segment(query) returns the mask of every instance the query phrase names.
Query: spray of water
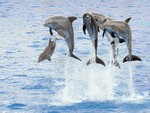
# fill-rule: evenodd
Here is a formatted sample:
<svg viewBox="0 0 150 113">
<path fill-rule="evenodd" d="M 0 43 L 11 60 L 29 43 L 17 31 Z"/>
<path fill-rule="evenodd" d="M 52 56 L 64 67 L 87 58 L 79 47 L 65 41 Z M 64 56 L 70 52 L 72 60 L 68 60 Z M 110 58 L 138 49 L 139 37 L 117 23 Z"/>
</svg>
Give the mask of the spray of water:
<svg viewBox="0 0 150 113">
<path fill-rule="evenodd" d="M 129 64 L 129 77 L 130 75 L 129 79 L 130 78 L 129 82 L 130 96 L 131 98 L 134 97 L 135 93 L 133 83 L 133 67 L 132 62 L 129 62 L 128 66 Z"/>
<path fill-rule="evenodd" d="M 120 87 L 118 87 L 119 81 L 116 80 L 116 76 L 124 77 L 122 76 L 124 75 L 120 75 L 122 67 L 121 69 L 120 69 L 112 64 L 110 63 L 109 63 L 104 67 L 105 66 L 99 64 L 93 63 L 88 66 L 87 67 L 86 63 L 89 59 L 90 58 L 85 59 L 81 62 L 68 56 L 66 56 L 64 63 L 64 80 L 65 78 L 64 85 L 64 89 L 63 87 L 60 91 L 59 90 L 55 96 L 55 104 L 59 105 L 63 105 L 81 102 L 86 100 L 91 101 L 102 101 L 118 99 L 120 100 L 120 99 L 124 101 L 129 100 L 135 100 L 135 98 L 139 97 L 139 94 L 137 97 L 137 95 L 134 90 L 133 83 L 133 66 L 131 61 L 128 65 L 129 69 L 128 68 L 129 72 L 128 80 L 124 80 L 124 79 L 121 81 L 125 81 L 127 85 L 124 86 L 124 89 L 130 89 L 128 90 L 123 90 L 122 94 L 118 96 L 118 94 L 116 97 L 116 91 L 120 91 L 115 89 L 117 88 L 120 89 Z M 125 95 L 128 93 L 125 91 L 129 91 L 128 94 L 129 94 L 128 97 L 123 95 Z M 110 62 L 112 59 L 112 55 L 110 55 Z M 110 50 L 110 54 L 112 54 L 111 52 L 111 48 Z"/>
</svg>

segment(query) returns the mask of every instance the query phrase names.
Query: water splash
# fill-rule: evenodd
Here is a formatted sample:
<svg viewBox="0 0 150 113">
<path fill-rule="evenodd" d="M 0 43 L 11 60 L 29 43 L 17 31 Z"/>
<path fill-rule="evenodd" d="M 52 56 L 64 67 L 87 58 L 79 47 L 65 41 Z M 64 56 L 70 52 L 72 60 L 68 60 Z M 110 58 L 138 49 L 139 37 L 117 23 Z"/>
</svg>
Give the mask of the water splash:
<svg viewBox="0 0 150 113">
<path fill-rule="evenodd" d="M 83 101 L 99 101 L 116 100 L 116 99 L 120 101 L 133 101 L 144 98 L 140 95 L 135 93 L 134 87 L 133 84 L 133 75 L 134 77 L 133 71 L 133 67 L 132 62 L 129 63 L 128 70 L 127 68 L 129 74 L 128 74 L 126 79 L 125 79 L 121 77 L 125 77 L 119 74 L 121 74 L 122 70 L 110 63 L 108 63 L 105 67 L 102 65 L 95 63 L 93 63 L 88 66 L 86 64 L 89 58 L 85 59 L 81 62 L 68 56 L 65 57 L 64 66 L 64 80 L 65 78 L 64 84 L 64 88 L 60 91 L 57 92 L 57 97 L 55 94 L 55 105 L 65 105 L 82 102 Z M 127 85 L 124 85 L 123 90 L 120 91 L 121 95 L 117 95 L 116 93 L 120 90 L 120 86 L 117 85 L 123 81 Z M 116 76 L 120 76 L 121 80 L 122 81 L 117 81 Z M 111 61 L 113 57 L 110 54 L 110 59 L 109 60 Z M 110 53 L 111 54 L 112 54 L 111 50 Z"/>
<path fill-rule="evenodd" d="M 71 102 L 75 103 L 76 102 L 80 102 L 86 100 L 95 101 L 110 100 L 114 98 L 114 93 L 113 88 L 115 85 L 114 79 L 114 75 L 115 69 L 110 65 L 109 64 L 106 68 L 101 65 L 94 63 L 88 66 L 87 67 L 85 62 L 77 62 L 76 61 L 77 65 L 73 65 L 71 61 L 70 63 L 71 58 L 66 58 L 66 62 L 64 68 L 65 82 L 65 86 L 62 92 L 64 102 Z"/>
<path fill-rule="evenodd" d="M 130 96 L 131 98 L 135 96 L 135 93 L 133 83 L 133 74 L 134 76 L 133 71 L 133 67 L 132 62 L 129 62 L 128 66 L 129 64 L 129 82 Z"/>
</svg>

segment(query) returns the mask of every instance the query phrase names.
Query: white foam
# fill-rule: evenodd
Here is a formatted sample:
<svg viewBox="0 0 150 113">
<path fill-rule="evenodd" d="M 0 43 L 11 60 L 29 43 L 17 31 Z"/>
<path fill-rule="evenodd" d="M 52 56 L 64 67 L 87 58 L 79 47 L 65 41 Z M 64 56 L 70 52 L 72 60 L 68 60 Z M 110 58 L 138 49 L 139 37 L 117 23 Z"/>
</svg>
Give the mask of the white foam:
<svg viewBox="0 0 150 113">
<path fill-rule="evenodd" d="M 91 101 L 99 101 L 114 100 L 118 100 L 123 102 L 130 101 L 141 101 L 145 97 L 135 92 L 133 81 L 133 75 L 134 77 L 133 70 L 133 64 L 131 63 L 125 63 L 127 64 L 129 68 L 128 67 L 125 71 L 124 68 L 119 69 L 118 67 L 114 66 L 110 63 L 105 66 L 99 64 L 93 63 L 88 66 L 87 67 L 86 62 L 90 59 L 88 58 L 86 59 L 81 62 L 68 56 L 66 56 L 64 63 L 65 63 L 64 68 L 64 79 L 65 77 L 64 87 L 60 90 L 59 90 L 55 96 L 53 104 L 58 105 L 69 105 L 74 103 L 78 103 L 86 100 Z M 122 74 L 122 70 L 124 71 L 123 72 L 128 71 L 126 77 L 126 79 Z M 126 84 L 121 89 L 119 85 L 120 85 L 122 82 Z M 119 75 L 120 79 L 116 79 L 117 77 Z M 117 93 L 121 93 L 121 95 L 117 95 Z M 111 56 L 110 60 L 110 62 L 112 58 Z M 76 61 L 75 62 L 75 63 L 72 62 Z"/>
</svg>

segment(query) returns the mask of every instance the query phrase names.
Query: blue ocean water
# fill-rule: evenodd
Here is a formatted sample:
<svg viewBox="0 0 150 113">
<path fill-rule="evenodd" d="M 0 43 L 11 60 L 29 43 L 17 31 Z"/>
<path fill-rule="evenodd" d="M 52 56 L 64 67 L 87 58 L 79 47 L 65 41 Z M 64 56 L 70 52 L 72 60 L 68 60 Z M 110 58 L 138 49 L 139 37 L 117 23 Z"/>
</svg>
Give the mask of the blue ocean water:
<svg viewBox="0 0 150 113">
<path fill-rule="evenodd" d="M 150 5 L 148 0 L 101 0 L 63 0 L 59 1 L 53 0 L 1 0 L 0 3 L 0 112 L 20 113 L 24 112 L 35 113 L 108 113 L 150 113 L 150 56 L 150 14 L 149 16 Z M 101 65 L 93 64 L 89 66 L 86 66 L 86 62 L 93 56 L 93 50 L 91 41 L 88 35 L 84 35 L 82 29 L 82 15 L 86 12 L 93 12 L 109 16 L 117 20 L 124 20 L 129 17 L 133 17 L 129 23 L 132 31 L 132 37 L 133 53 L 142 58 L 143 62 L 122 63 L 123 58 L 127 55 L 126 44 L 119 44 L 119 52 L 118 59 L 122 69 L 112 66 L 108 63 L 111 57 L 111 49 L 110 44 L 107 38 L 101 38 L 102 32 L 99 35 L 98 56 L 105 61 L 108 66 L 104 67 Z M 73 22 L 75 42 L 74 54 L 81 58 L 82 62 L 76 60 L 65 55 L 67 48 L 66 44 L 64 40 L 58 40 L 57 42 L 55 51 L 52 57 L 52 62 L 44 61 L 39 64 L 38 65 L 37 60 L 40 54 L 47 45 L 50 37 L 48 28 L 43 27 L 44 20 L 54 15 L 76 16 L 78 19 Z M 55 31 L 54 36 L 60 37 Z"/>
</svg>

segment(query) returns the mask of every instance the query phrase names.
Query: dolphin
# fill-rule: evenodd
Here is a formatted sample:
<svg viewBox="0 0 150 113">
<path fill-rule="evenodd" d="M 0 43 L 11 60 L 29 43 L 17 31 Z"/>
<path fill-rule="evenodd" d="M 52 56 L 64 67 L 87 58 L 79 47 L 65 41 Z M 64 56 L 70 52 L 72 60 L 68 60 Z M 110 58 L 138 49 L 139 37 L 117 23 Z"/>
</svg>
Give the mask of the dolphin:
<svg viewBox="0 0 150 113">
<path fill-rule="evenodd" d="M 51 57 L 53 54 L 55 49 L 57 37 L 53 38 L 53 42 L 50 37 L 49 39 L 49 44 L 48 45 L 40 55 L 38 59 L 38 63 L 40 63 L 42 61 L 47 59 L 47 60 L 51 61 Z"/>
<path fill-rule="evenodd" d="M 53 35 L 53 34 L 52 30 L 56 31 L 59 35 L 65 38 L 65 41 L 68 47 L 70 56 L 76 59 L 81 61 L 81 59 L 80 59 L 76 56 L 73 54 L 74 46 L 74 33 L 72 25 L 72 22 L 77 19 L 77 18 L 73 16 L 69 17 L 59 16 L 53 16 L 46 20 L 44 26 L 49 28 L 50 34 Z"/>
<path fill-rule="evenodd" d="M 116 37 L 122 37 L 125 42 L 127 46 L 128 51 L 128 55 L 123 59 L 123 63 L 129 61 L 134 61 L 139 60 L 137 61 L 142 61 L 138 56 L 134 55 L 132 55 L 132 37 L 130 27 L 128 24 L 128 23 L 130 20 L 130 18 L 129 18 L 124 21 L 109 21 L 104 23 L 102 27 L 104 28 L 103 32 L 103 36 L 104 35 L 106 31 L 111 34 L 112 34 Z"/>
<path fill-rule="evenodd" d="M 107 37 L 110 42 L 112 50 L 112 55 L 113 59 L 111 59 L 111 64 L 112 64 L 118 67 L 119 69 L 120 67 L 120 65 L 118 61 L 117 62 L 118 51 L 116 39 L 117 38 L 112 35 L 114 34 L 110 34 L 107 32 L 105 33 Z M 92 15 L 95 19 L 98 26 L 99 26 L 101 30 L 105 30 L 103 28 L 103 24 L 108 21 L 110 21 L 114 20 L 109 17 L 106 17 L 100 14 L 94 13 L 92 13 Z"/>
<path fill-rule="evenodd" d="M 95 62 L 101 64 L 105 66 L 105 63 L 97 56 L 97 52 L 98 40 L 98 30 L 99 32 L 98 27 L 94 18 L 91 14 L 87 13 L 86 12 L 83 16 L 83 30 L 84 34 L 86 34 L 85 30 L 87 29 L 88 33 L 91 38 L 91 40 L 94 46 L 95 52 Z M 90 59 L 87 63 L 87 65 L 88 65 L 92 63 L 92 59 L 94 58 Z"/>
<path fill-rule="evenodd" d="M 112 50 L 113 58 L 111 61 L 111 63 L 119 68 L 120 68 L 120 65 L 118 61 L 117 60 L 118 52 L 119 48 L 118 50 L 117 46 L 119 40 L 119 43 L 121 43 L 125 42 L 125 40 L 120 38 L 121 37 L 116 36 L 118 37 L 115 36 L 113 32 L 110 34 L 106 31 L 105 33 L 109 41 L 110 41 Z M 115 20 L 109 17 L 106 17 L 103 15 L 95 13 L 92 13 L 92 14 L 95 19 L 98 26 L 103 30 L 104 30 L 103 25 L 104 23 L 110 21 L 108 22 Z M 131 18 L 130 17 L 126 19 L 126 20 L 124 21 L 128 23 L 129 22 Z M 118 40 L 117 42 L 116 37 Z M 103 36 L 104 38 L 104 33 Z"/>
<path fill-rule="evenodd" d="M 119 62 L 117 61 L 118 51 L 119 49 L 117 47 L 118 41 L 120 42 L 121 43 L 125 42 L 124 39 L 119 38 L 121 37 L 115 36 L 113 32 L 110 34 L 107 32 L 106 31 L 106 35 L 109 40 L 111 43 L 112 50 L 113 56 L 113 60 L 110 62 L 119 68 L 121 68 Z M 128 23 L 129 22 L 131 18 L 130 17 L 126 19 L 125 22 Z M 113 21 L 109 19 L 108 19 L 103 21 L 106 21 L 104 22 Z M 117 42 L 116 37 L 118 40 Z M 104 33 L 103 36 L 104 38 Z"/>
</svg>

